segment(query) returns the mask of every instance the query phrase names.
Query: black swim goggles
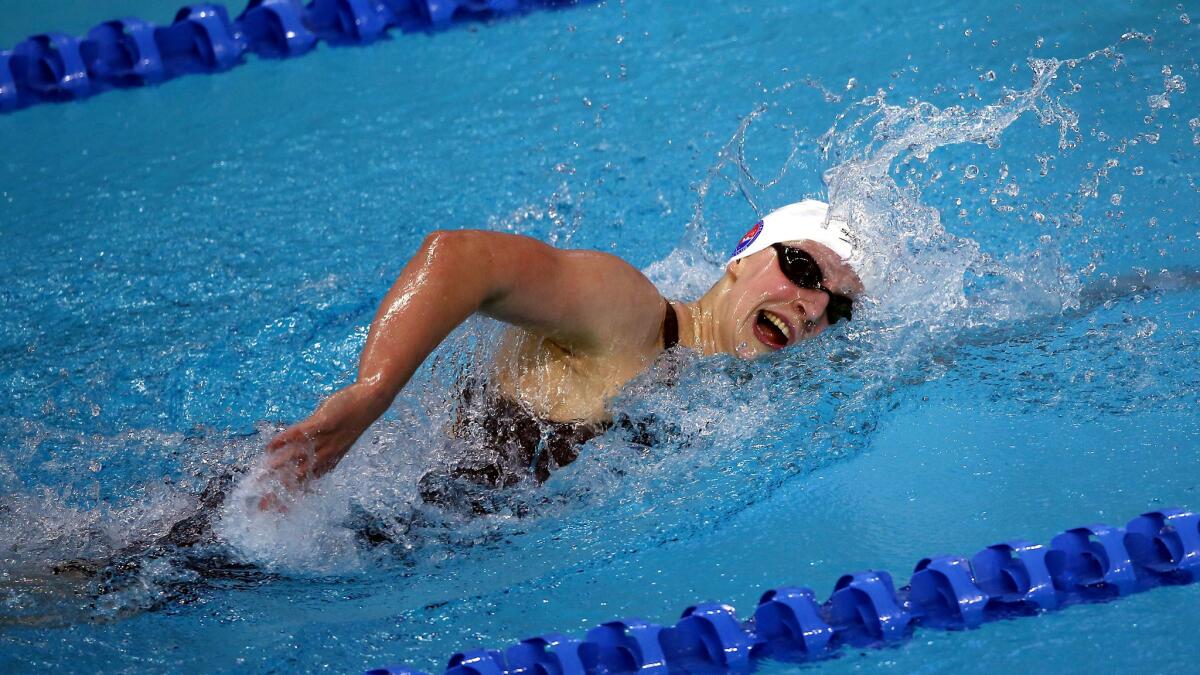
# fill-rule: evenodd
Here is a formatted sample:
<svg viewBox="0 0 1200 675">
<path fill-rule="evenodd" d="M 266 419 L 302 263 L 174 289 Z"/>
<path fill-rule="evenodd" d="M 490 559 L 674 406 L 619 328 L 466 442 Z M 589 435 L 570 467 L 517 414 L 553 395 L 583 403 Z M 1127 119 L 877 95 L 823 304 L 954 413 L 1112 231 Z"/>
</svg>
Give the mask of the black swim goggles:
<svg viewBox="0 0 1200 675">
<path fill-rule="evenodd" d="M 851 320 L 853 299 L 835 292 L 823 285 L 823 274 L 819 266 L 810 254 L 801 249 L 787 246 L 780 243 L 773 243 L 772 247 L 776 252 L 781 270 L 786 278 L 800 288 L 820 290 L 826 293 L 829 298 L 826 309 L 826 314 L 829 324 L 834 324 L 843 319 Z"/>
</svg>

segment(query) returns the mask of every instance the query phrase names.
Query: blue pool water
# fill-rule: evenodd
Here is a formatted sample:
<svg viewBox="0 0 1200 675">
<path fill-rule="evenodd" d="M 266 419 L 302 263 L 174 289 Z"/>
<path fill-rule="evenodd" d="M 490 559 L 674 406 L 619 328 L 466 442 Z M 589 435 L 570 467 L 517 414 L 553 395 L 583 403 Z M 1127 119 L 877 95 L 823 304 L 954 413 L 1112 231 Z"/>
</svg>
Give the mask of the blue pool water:
<svg viewBox="0 0 1200 675">
<path fill-rule="evenodd" d="M 238 70 L 0 116 L 0 299 L 0 671 L 352 671 L 400 661 L 431 670 L 457 648 L 497 646 L 550 630 L 579 634 L 599 622 L 627 615 L 668 623 L 693 601 L 726 600 L 748 615 L 761 590 L 786 583 L 811 585 L 823 598 L 841 573 L 870 567 L 905 574 L 921 556 L 964 553 L 1016 536 L 1045 541 L 1062 528 L 1099 520 L 1118 524 L 1151 507 L 1200 504 L 1200 316 L 1199 9 L 1122 1 L 1084 10 L 1050 3 L 746 3 L 625 0 L 394 39 L 362 50 L 324 48 L 293 62 L 252 61 Z M 184 551 L 144 552 L 136 568 L 90 579 L 50 573 L 63 560 L 114 557 L 125 545 L 163 533 L 212 476 L 254 464 L 266 439 L 349 379 L 376 302 L 430 228 L 490 227 L 617 253 L 645 270 L 669 296 L 690 298 L 716 277 L 722 257 L 760 211 L 809 195 L 852 209 L 880 256 L 878 301 L 833 333 L 766 362 L 685 361 L 681 385 L 665 388 L 655 372 L 633 383 L 613 405 L 619 412 L 654 413 L 679 429 L 645 454 L 615 431 L 590 443 L 579 460 L 543 486 L 513 496 L 531 515 L 466 518 L 419 505 L 415 479 L 454 454 L 444 434 L 463 375 L 483 367 L 496 325 L 475 320 L 454 336 L 335 473 L 285 516 L 255 514 L 233 493 L 219 520 L 221 573 L 198 576 Z M 1195 663 L 1200 588 L 1188 585 L 964 632 L 926 633 L 895 649 L 844 653 L 821 670 L 994 672 L 997 668 L 1165 672 Z M 56 6 L 0 0 L 0 46 L 53 27 L 78 34 L 100 20 L 130 14 L 166 22 L 177 2 L 110 0 Z M 364 520 L 385 528 L 397 543 L 371 546 L 355 537 Z"/>
</svg>

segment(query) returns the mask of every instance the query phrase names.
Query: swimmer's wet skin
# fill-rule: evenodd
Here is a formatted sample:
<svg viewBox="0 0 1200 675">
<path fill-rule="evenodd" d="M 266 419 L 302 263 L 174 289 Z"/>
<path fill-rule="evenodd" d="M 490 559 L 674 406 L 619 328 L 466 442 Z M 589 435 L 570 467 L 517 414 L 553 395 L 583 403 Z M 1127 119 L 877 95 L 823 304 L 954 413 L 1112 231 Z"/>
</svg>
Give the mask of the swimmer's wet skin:
<svg viewBox="0 0 1200 675">
<path fill-rule="evenodd" d="M 799 288 L 812 289 L 825 291 L 829 298 L 825 312 L 828 323 L 832 324 L 851 319 L 853 299 L 828 289 L 823 285 L 823 275 L 820 268 L 811 255 L 802 249 L 776 243 L 772 244 L 783 275 Z M 756 335 L 763 343 L 780 350 L 792 342 L 798 331 L 786 318 L 767 310 L 761 310 L 756 323 Z M 811 330 L 812 322 L 806 322 L 805 327 Z"/>
<path fill-rule="evenodd" d="M 360 436 L 388 407 L 426 357 L 461 323 L 476 312 L 511 325 L 495 356 L 499 367 L 489 390 L 541 423 L 591 428 L 610 423 L 605 404 L 631 379 L 647 369 L 664 350 L 667 317 L 678 318 L 678 344 L 706 356 L 724 352 L 746 359 L 768 354 L 814 336 L 838 320 L 849 319 L 854 299 L 864 292 L 861 265 L 850 263 L 858 251 L 847 221 L 832 216 L 826 203 L 807 199 L 776 210 L 757 222 L 736 246 L 720 279 L 697 301 L 668 303 L 645 276 L 620 258 L 596 251 L 560 250 L 524 236 L 480 231 L 441 231 L 429 235 L 384 298 L 371 325 L 355 382 L 331 396 L 308 418 L 286 429 L 268 444 L 267 468 L 290 489 L 332 470 Z M 278 505 L 278 496 L 267 492 L 260 507 Z"/>
<path fill-rule="evenodd" d="M 636 444 L 653 445 L 654 420 L 609 419 L 604 405 L 626 382 L 649 367 L 664 350 L 683 346 L 706 355 L 726 352 L 746 359 L 775 351 L 815 335 L 835 321 L 849 318 L 853 299 L 862 292 L 862 282 L 847 261 L 853 249 L 845 223 L 827 217 L 827 205 L 809 200 L 776 211 L 754 225 L 736 246 L 723 275 L 704 296 L 693 302 L 667 302 L 641 273 L 617 257 L 598 252 L 558 250 L 527 237 L 487 232 L 442 232 L 431 234 L 385 298 L 372 324 L 356 382 L 325 401 L 311 417 L 279 434 L 269 445 L 268 466 L 281 473 L 285 484 L 299 485 L 332 469 L 364 430 L 382 414 L 422 360 L 464 319 L 476 311 L 513 325 L 495 356 L 503 364 L 534 364 L 528 373 L 501 367 L 495 372 L 518 375 L 464 384 L 458 421 L 449 432 L 474 438 L 472 454 L 422 477 L 419 488 L 423 501 L 467 516 L 498 512 L 521 515 L 526 507 L 505 498 L 506 488 L 545 481 L 555 469 L 575 461 L 580 445 L 616 425 Z M 144 564 L 160 556 L 177 557 L 201 579 L 257 574 L 253 568 L 230 559 L 213 531 L 214 520 L 239 474 L 229 473 L 211 480 L 187 516 L 176 522 L 164 536 L 130 545 L 101 560 L 71 560 L 54 567 L 56 577 L 102 580 L 102 594 L 134 579 Z M 365 543 L 387 544 L 395 527 L 368 519 L 348 523 Z M 172 595 L 186 594 L 193 583 L 181 583 Z M 269 494 L 259 505 L 268 508 L 276 497 Z M 598 381 L 573 374 L 597 374 Z M 417 519 L 416 511 L 397 520 Z"/>
</svg>

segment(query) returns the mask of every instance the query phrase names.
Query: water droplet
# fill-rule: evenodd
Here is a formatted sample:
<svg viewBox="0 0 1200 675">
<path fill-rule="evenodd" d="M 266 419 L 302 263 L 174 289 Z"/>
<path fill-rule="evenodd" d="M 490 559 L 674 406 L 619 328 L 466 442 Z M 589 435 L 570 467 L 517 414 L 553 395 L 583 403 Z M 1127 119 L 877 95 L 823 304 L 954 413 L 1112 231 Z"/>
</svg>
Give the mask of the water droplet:
<svg viewBox="0 0 1200 675">
<path fill-rule="evenodd" d="M 1119 206 L 1123 197 L 1119 194 L 1113 194 L 1110 198 L 1110 203 L 1115 206 Z"/>
<path fill-rule="evenodd" d="M 967 28 L 969 29 L 964 30 L 964 31 L 963 35 L 967 37 L 971 37 L 973 33 L 972 29 Z"/>
<path fill-rule="evenodd" d="M 1145 169 L 1141 166 L 1135 166 L 1132 170 L 1133 174 L 1139 176 L 1143 175 Z"/>
<path fill-rule="evenodd" d="M 1181 14 L 1179 18 L 1181 23 L 1185 25 L 1190 25 L 1191 20 L 1188 14 L 1184 13 L 1185 14 Z"/>
<path fill-rule="evenodd" d="M 1034 47 L 1040 49 L 1044 44 L 1044 38 L 1040 36 L 1035 40 Z"/>
<path fill-rule="evenodd" d="M 964 168 L 964 177 L 967 179 L 973 179 L 977 177 L 979 173 L 979 168 L 975 165 L 971 164 Z"/>
</svg>

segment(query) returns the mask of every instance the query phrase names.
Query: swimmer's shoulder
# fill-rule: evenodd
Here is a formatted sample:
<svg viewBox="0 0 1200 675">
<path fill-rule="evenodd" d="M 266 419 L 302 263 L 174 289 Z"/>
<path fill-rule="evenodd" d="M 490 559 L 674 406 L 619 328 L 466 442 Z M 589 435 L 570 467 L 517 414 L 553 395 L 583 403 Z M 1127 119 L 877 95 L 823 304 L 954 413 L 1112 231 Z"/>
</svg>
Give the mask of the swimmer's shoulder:
<svg viewBox="0 0 1200 675">
<path fill-rule="evenodd" d="M 579 249 L 575 250 L 563 250 L 563 255 L 570 259 L 573 267 L 579 271 L 580 283 L 577 293 L 582 302 L 604 319 L 605 346 L 616 350 L 640 349 L 656 355 L 666 301 L 655 285 L 636 267 L 618 255 L 598 250 Z"/>
<path fill-rule="evenodd" d="M 592 249 L 562 249 L 525 236 L 499 233 L 479 235 L 487 238 L 490 259 L 508 261 L 500 265 L 487 264 L 495 271 L 497 286 L 504 289 L 482 308 L 485 314 L 550 338 L 572 352 L 599 355 L 626 353 L 640 357 L 642 351 L 652 352 L 657 342 L 666 303 L 652 282 L 635 267 L 617 255 Z"/>
</svg>

